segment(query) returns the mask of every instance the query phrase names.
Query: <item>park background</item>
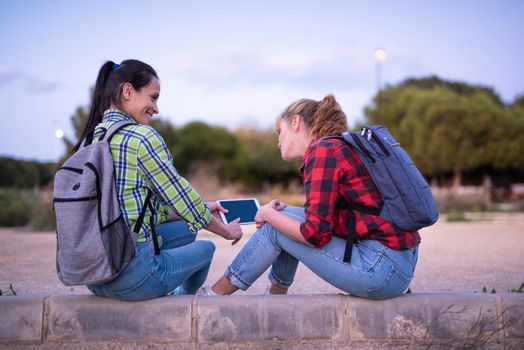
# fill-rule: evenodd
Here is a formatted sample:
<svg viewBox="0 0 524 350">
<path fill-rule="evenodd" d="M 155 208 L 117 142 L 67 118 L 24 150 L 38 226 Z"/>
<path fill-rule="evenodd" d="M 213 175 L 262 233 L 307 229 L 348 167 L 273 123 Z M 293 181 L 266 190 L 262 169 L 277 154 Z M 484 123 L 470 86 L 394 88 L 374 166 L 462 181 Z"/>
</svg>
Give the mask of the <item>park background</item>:
<svg viewBox="0 0 524 350">
<path fill-rule="evenodd" d="M 486 245 L 492 232 L 511 231 L 511 236 L 500 238 L 519 248 L 517 241 L 524 205 L 524 55 L 523 36 L 524 3 L 517 1 L 443 1 L 436 3 L 367 1 L 267 1 L 263 2 L 163 1 L 23 1 L 5 0 L 0 3 L 0 45 L 0 102 L 3 126 L 0 130 L 0 227 L 17 227 L 3 232 L 11 239 L 13 232 L 53 232 L 52 176 L 77 138 L 89 107 L 91 90 L 100 66 L 107 60 L 141 59 L 155 67 L 161 80 L 160 115 L 151 122 L 164 138 L 179 172 L 208 200 L 255 195 L 262 203 L 276 197 L 300 206 L 304 198 L 298 171 L 299 164 L 281 161 L 272 127 L 276 116 L 292 101 L 305 97 L 318 100 L 333 92 L 347 115 L 352 130 L 368 123 L 385 125 L 406 149 L 431 186 L 444 222 L 460 222 L 460 231 L 469 234 L 481 224 Z M 511 260 L 511 285 L 503 285 L 507 289 L 524 281 L 522 256 Z M 15 249 L 2 252 L 13 259 L 22 252 Z M 459 258 L 462 252 L 452 249 L 445 252 Z M 506 248 L 502 244 L 497 253 L 503 257 Z"/>
</svg>

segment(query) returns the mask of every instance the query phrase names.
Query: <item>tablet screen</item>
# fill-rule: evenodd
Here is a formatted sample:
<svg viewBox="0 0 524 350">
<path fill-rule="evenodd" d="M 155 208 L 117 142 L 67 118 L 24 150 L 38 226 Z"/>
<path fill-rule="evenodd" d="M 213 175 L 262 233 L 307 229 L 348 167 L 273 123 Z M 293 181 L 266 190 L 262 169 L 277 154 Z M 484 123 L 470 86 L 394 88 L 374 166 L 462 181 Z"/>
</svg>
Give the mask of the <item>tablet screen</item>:
<svg viewBox="0 0 524 350">
<path fill-rule="evenodd" d="M 224 208 L 229 210 L 228 213 L 221 213 L 221 215 L 226 224 L 236 219 L 236 218 L 240 218 L 240 224 L 251 224 L 255 222 L 255 216 L 259 208 L 259 205 L 257 200 L 253 198 L 247 199 L 221 200 L 218 201 Z"/>
</svg>

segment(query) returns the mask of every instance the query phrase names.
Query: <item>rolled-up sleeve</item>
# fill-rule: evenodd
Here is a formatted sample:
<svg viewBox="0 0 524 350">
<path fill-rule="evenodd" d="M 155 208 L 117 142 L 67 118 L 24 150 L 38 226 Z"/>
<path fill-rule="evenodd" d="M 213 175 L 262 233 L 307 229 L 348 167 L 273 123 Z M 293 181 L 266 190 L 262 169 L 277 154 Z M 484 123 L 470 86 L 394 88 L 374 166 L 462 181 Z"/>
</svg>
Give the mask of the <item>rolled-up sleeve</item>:
<svg viewBox="0 0 524 350">
<path fill-rule="evenodd" d="M 190 229 L 194 232 L 206 227 L 210 222 L 212 218 L 211 213 L 196 190 L 190 184 L 186 179 L 180 176 L 173 165 L 172 158 L 161 136 L 153 129 L 149 129 L 149 131 L 141 141 L 138 150 L 138 167 L 144 174 L 147 182 L 155 194 L 159 198 L 173 209 L 181 218 L 187 222 Z"/>
<path fill-rule="evenodd" d="M 321 142 L 310 147 L 305 156 L 303 177 L 306 195 L 305 210 L 305 222 L 301 224 L 300 231 L 304 238 L 311 244 L 317 247 L 321 247 L 330 241 L 333 228 L 335 205 L 338 193 L 339 181 L 341 173 L 337 166 L 337 160 L 333 152 L 333 148 L 323 146 Z"/>
</svg>

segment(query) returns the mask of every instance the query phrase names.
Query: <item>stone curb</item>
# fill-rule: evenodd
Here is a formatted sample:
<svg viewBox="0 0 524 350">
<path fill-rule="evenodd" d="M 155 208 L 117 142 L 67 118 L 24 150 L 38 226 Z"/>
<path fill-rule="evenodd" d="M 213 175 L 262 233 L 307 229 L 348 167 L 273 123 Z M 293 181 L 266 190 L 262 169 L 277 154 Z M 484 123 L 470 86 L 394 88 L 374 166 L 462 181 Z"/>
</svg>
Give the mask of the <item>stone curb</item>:
<svg viewBox="0 0 524 350">
<path fill-rule="evenodd" d="M 217 348 L 263 349 L 283 347 L 287 349 L 314 348 L 322 343 L 327 348 L 401 348 L 422 345 L 438 348 L 522 348 L 524 344 L 524 294 L 510 293 L 496 295 L 477 293 L 417 293 L 383 301 L 371 301 L 343 295 L 232 296 L 220 297 L 169 296 L 142 302 L 123 302 L 87 295 L 21 296 L 0 296 L 0 348 L 22 349 L 82 348 L 82 344 L 107 349 L 124 344 L 126 349 L 153 348 L 165 348 L 175 344 L 178 349 Z"/>
</svg>

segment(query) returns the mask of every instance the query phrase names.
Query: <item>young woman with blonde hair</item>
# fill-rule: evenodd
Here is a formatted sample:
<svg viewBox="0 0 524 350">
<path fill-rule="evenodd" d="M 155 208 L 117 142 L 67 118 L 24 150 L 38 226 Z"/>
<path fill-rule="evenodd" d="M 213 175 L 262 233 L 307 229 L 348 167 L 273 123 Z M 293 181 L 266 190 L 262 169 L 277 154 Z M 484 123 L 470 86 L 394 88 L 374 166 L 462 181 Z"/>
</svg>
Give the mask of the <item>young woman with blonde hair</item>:
<svg viewBox="0 0 524 350">
<path fill-rule="evenodd" d="M 407 289 L 412 278 L 417 260 L 420 237 L 417 231 L 403 231 L 392 223 L 368 212 L 349 209 L 356 207 L 380 208 L 383 203 L 379 192 L 357 154 L 342 140 L 328 136 L 339 136 L 348 129 L 346 116 L 333 96 L 328 95 L 320 101 L 302 99 L 293 103 L 277 118 L 276 129 L 281 156 L 286 161 L 302 159 L 301 174 L 304 183 L 306 198 L 304 208 L 290 207 L 276 199 L 261 207 L 256 216 L 257 231 L 237 256 L 220 279 L 211 287 L 202 287 L 197 295 L 231 294 L 238 289 L 246 290 L 268 267 L 272 266 L 269 276 L 271 294 L 285 294 L 293 282 L 299 260 L 317 275 L 337 288 L 356 296 L 372 299 L 384 299 L 401 295 Z M 347 236 L 356 238 L 352 247 L 352 257 L 349 263 L 343 261 Z"/>
</svg>

